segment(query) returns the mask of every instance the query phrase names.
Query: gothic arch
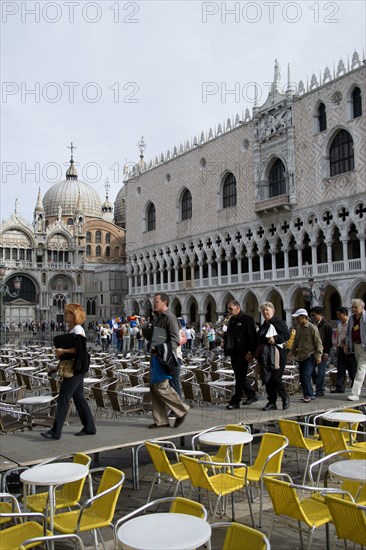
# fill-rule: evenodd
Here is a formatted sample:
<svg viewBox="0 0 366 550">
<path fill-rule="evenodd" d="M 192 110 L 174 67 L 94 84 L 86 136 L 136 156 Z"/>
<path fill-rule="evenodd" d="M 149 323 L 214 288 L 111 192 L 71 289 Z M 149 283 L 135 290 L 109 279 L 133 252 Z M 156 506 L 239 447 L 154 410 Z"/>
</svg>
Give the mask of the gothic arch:
<svg viewBox="0 0 366 550">
<path fill-rule="evenodd" d="M 342 305 L 349 308 L 351 307 L 351 300 L 355 298 L 359 298 L 365 301 L 366 289 L 366 277 L 362 277 L 360 276 L 353 280 L 348 287 L 344 295 L 344 302 Z"/>
<path fill-rule="evenodd" d="M 227 291 L 221 298 L 220 309 L 221 312 L 227 312 L 227 305 L 229 301 L 236 300 L 236 299 L 232 292 L 231 291 Z"/>
</svg>

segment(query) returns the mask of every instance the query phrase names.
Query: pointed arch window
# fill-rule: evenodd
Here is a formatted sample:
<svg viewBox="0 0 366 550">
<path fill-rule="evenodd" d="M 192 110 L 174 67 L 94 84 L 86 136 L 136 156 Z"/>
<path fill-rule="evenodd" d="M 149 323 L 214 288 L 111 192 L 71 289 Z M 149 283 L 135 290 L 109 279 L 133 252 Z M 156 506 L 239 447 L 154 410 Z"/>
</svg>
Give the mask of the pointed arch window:
<svg viewBox="0 0 366 550">
<path fill-rule="evenodd" d="M 235 177 L 231 172 L 226 177 L 223 186 L 223 208 L 227 208 L 229 207 L 236 206 L 237 202 L 237 186 Z"/>
<path fill-rule="evenodd" d="M 152 202 L 149 206 L 147 214 L 147 231 L 151 231 L 156 229 L 156 211 L 155 206 Z"/>
<path fill-rule="evenodd" d="M 280 159 L 277 159 L 273 165 L 270 171 L 269 176 L 269 198 L 285 194 L 286 192 L 285 171 L 285 167 L 283 163 Z"/>
<path fill-rule="evenodd" d="M 68 218 L 67 221 L 67 225 L 74 225 L 73 219 L 72 218 Z"/>
<path fill-rule="evenodd" d="M 326 108 L 324 104 L 325 103 L 320 103 L 319 107 L 318 108 L 318 128 L 320 132 L 326 130 L 327 128 L 327 123 Z"/>
<path fill-rule="evenodd" d="M 106 244 L 110 244 L 111 240 L 111 235 L 110 233 L 106 233 L 105 240 L 106 238 Z"/>
<path fill-rule="evenodd" d="M 334 176 L 340 174 L 350 171 L 354 169 L 354 150 L 352 136 L 345 130 L 340 130 L 334 138 L 331 144 L 329 152 L 330 166 L 330 176 Z"/>
<path fill-rule="evenodd" d="M 96 257 L 101 257 L 101 248 L 102 247 L 98 246 L 96 248 Z"/>
<path fill-rule="evenodd" d="M 187 189 L 186 189 L 183 194 L 182 198 L 181 207 L 181 219 L 183 220 L 187 220 L 192 218 L 192 196 L 189 190 Z"/>
<path fill-rule="evenodd" d="M 356 118 L 362 115 L 362 103 L 361 92 L 360 88 L 357 87 L 353 90 L 352 95 L 352 118 Z"/>
<path fill-rule="evenodd" d="M 86 247 L 86 256 L 89 257 L 91 256 L 91 247 L 92 246 L 88 245 Z"/>
<path fill-rule="evenodd" d="M 106 257 L 107 257 L 109 258 L 111 254 L 110 252 L 110 248 L 108 245 L 105 250 Z"/>
<path fill-rule="evenodd" d="M 96 231 L 95 236 L 95 242 L 100 244 L 102 241 L 101 231 Z"/>
<path fill-rule="evenodd" d="M 86 235 L 86 243 L 91 243 L 92 241 L 91 236 L 91 232 L 87 232 Z"/>
</svg>

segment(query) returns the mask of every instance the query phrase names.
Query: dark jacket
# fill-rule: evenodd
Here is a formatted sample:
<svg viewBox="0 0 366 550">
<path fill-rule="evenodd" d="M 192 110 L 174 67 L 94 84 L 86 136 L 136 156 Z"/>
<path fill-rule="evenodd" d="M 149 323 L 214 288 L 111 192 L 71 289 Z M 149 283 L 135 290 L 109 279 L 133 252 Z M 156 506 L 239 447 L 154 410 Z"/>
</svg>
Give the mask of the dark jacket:
<svg viewBox="0 0 366 550">
<path fill-rule="evenodd" d="M 241 311 L 237 316 L 233 316 L 229 319 L 227 331 L 224 334 L 224 348 L 225 354 L 231 356 L 236 355 L 245 356 L 247 352 L 252 352 L 254 355 L 257 345 L 257 334 L 253 317 Z"/>
<path fill-rule="evenodd" d="M 67 334 L 58 335 L 54 337 L 54 343 L 56 348 L 62 348 L 67 349 L 76 348 L 76 354 L 74 355 L 67 353 L 59 357 L 60 361 L 70 359 L 75 359 L 74 366 L 73 368 L 75 373 L 86 373 L 89 369 L 90 361 L 90 357 L 86 347 L 87 339 L 80 334 L 66 333 Z"/>
<path fill-rule="evenodd" d="M 173 351 L 175 351 L 178 346 L 180 342 L 180 336 L 179 332 L 180 330 L 178 321 L 175 315 L 168 310 L 166 312 L 159 315 L 155 314 L 152 324 L 149 326 L 142 326 L 142 332 L 144 337 L 151 343 L 153 332 L 154 327 L 158 327 L 163 328 L 167 331 L 167 341 L 171 342 Z"/>
<path fill-rule="evenodd" d="M 286 323 L 277 317 L 273 316 L 268 323 L 264 322 L 261 326 L 258 333 L 259 347 L 256 354 L 261 370 L 261 378 L 264 385 L 268 382 L 275 367 L 276 357 L 276 353 L 278 353 L 278 360 L 281 371 L 285 367 L 287 356 L 287 349 L 278 345 L 279 344 L 284 344 L 290 337 L 290 333 Z M 268 344 L 268 338 L 266 334 L 271 324 L 275 329 L 278 334 L 274 336 L 275 344 Z"/>
<path fill-rule="evenodd" d="M 326 321 L 323 317 L 320 322 L 316 325 L 319 331 L 320 336 L 323 344 L 323 353 L 325 354 L 329 354 L 333 345 L 332 337 L 333 333 L 332 327 L 331 326 L 328 321 Z"/>
</svg>

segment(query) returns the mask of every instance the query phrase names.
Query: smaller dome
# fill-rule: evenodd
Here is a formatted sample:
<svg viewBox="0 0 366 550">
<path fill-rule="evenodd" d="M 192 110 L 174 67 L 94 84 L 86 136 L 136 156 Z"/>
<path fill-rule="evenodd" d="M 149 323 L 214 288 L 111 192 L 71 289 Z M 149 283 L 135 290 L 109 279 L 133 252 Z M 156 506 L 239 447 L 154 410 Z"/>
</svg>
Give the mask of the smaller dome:
<svg viewBox="0 0 366 550">
<path fill-rule="evenodd" d="M 70 161 L 70 166 L 66 172 L 66 179 L 77 179 L 78 177 L 78 173 L 76 168 L 74 165 L 74 161 L 72 157 Z"/>
<path fill-rule="evenodd" d="M 113 204 L 108 200 L 106 200 L 102 205 L 102 211 L 111 210 L 113 210 Z"/>
</svg>

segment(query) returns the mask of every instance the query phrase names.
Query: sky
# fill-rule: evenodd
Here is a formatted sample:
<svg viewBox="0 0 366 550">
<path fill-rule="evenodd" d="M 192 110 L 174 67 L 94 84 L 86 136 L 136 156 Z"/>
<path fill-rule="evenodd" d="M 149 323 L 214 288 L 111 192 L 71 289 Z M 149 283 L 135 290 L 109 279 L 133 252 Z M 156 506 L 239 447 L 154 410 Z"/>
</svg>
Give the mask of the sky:
<svg viewBox="0 0 366 550">
<path fill-rule="evenodd" d="M 93 186 L 104 201 L 106 179 L 110 183 L 109 198 L 114 200 L 123 183 L 123 167 L 126 162 L 131 165 L 139 160 L 138 144 L 142 135 L 146 144 L 145 161 L 150 160 L 214 127 L 239 113 L 240 120 L 247 107 L 252 114 L 255 81 L 257 85 L 259 104 L 265 102 L 274 73 L 275 58 L 280 66 L 283 87 L 287 82 L 287 67 L 290 63 L 291 82 L 309 82 L 313 73 L 323 75 L 326 65 L 332 72 L 342 58 L 346 66 L 355 49 L 365 60 L 365 1 L 229 1 L 120 1 L 116 0 L 10 1 L 1 0 L 1 155 L 0 220 L 10 217 L 18 198 L 18 211 L 26 221 L 32 222 L 39 187 L 43 196 L 52 185 L 63 179 L 70 160 L 70 143 L 75 145 L 74 156 L 80 179 Z"/>
</svg>

